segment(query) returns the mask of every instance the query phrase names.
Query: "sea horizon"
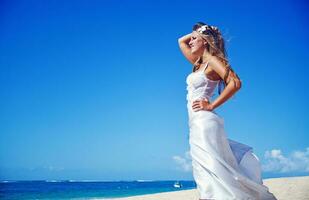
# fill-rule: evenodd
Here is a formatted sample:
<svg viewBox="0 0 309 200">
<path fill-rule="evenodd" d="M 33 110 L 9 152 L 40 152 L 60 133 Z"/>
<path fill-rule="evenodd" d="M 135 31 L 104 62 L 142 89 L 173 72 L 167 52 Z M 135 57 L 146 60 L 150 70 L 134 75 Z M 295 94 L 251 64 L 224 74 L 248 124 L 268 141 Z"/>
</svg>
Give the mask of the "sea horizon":
<svg viewBox="0 0 309 200">
<path fill-rule="evenodd" d="M 0 182 L 11 181 L 9 182 L 16 181 L 48 181 L 52 182 L 53 181 L 57 181 L 61 182 L 62 181 L 77 182 L 81 181 L 79 182 L 130 182 L 134 181 L 143 182 L 165 181 L 194 181 L 194 179 L 124 179 L 114 180 L 94 179 L 0 179 Z M 308 176 L 309 174 L 307 173 L 299 173 L 279 174 L 269 174 L 265 173 L 262 175 L 262 179 L 288 177 L 293 177 Z"/>
</svg>

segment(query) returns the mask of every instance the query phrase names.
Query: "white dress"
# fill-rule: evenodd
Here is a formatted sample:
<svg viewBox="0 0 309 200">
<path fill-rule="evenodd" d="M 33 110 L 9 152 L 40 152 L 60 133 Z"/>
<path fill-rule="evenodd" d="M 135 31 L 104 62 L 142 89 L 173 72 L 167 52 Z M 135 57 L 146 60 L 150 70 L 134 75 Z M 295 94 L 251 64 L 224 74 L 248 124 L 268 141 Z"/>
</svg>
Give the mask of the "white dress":
<svg viewBox="0 0 309 200">
<path fill-rule="evenodd" d="M 198 111 L 193 111 L 192 104 L 194 100 L 206 99 L 210 100 L 219 81 L 214 81 L 207 78 L 204 72 L 208 65 L 207 62 L 203 70 L 189 74 L 186 80 L 187 84 L 187 105 L 189 118 L 190 140 L 189 138 L 190 148 L 190 152 L 192 160 L 193 176 L 201 199 L 230 200 L 277 200 L 274 196 L 263 183 L 261 175 L 261 166 L 258 158 L 253 152 L 252 147 L 232 140 L 228 139 L 225 133 L 224 126 L 224 120 L 213 111 L 208 111 L 204 110 Z"/>
</svg>

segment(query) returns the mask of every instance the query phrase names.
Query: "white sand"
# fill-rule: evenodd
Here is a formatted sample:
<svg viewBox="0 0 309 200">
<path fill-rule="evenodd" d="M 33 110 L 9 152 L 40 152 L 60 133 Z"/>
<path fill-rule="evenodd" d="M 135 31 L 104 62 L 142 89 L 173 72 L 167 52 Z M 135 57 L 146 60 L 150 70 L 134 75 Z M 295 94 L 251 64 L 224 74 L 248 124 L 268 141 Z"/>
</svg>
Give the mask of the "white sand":
<svg viewBox="0 0 309 200">
<path fill-rule="evenodd" d="M 274 194 L 278 200 L 309 200 L 309 176 L 305 176 L 301 177 L 297 177 L 277 178 L 265 179 L 263 180 L 264 184 L 268 187 L 270 192 Z M 198 193 L 196 189 L 191 189 L 193 190 L 188 190 L 169 192 L 146 195 L 137 196 L 125 198 L 120 198 L 116 200 L 198 200 Z"/>
</svg>

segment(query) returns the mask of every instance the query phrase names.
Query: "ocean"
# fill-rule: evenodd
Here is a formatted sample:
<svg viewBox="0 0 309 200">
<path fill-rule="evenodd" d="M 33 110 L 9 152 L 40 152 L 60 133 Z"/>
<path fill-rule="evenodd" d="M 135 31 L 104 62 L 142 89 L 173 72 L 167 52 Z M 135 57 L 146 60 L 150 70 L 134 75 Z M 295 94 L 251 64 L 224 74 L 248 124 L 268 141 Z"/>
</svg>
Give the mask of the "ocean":
<svg viewBox="0 0 309 200">
<path fill-rule="evenodd" d="M 122 197 L 126 197 L 138 195 L 149 194 L 172 191 L 176 191 L 196 188 L 196 183 L 193 181 L 178 181 L 180 187 L 177 187 L 176 180 L 164 181 L 137 180 L 135 181 L 96 181 L 86 180 L 82 181 L 68 180 L 64 180 L 60 181 L 56 180 L 39 180 L 35 181 L 0 181 L 0 199 L 11 200 L 33 200 L 37 199 L 54 200 L 72 199 L 76 200 L 89 199 L 110 199 Z"/>
</svg>

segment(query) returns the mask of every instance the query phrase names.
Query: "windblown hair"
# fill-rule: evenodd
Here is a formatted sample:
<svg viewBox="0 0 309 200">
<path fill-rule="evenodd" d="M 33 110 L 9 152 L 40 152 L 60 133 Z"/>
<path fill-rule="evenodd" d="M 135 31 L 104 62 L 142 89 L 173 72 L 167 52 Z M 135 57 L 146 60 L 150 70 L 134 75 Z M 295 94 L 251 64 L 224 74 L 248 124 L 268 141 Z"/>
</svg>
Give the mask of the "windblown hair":
<svg viewBox="0 0 309 200">
<path fill-rule="evenodd" d="M 226 80 L 230 71 L 236 75 L 234 76 L 237 76 L 233 71 L 228 61 L 227 57 L 227 53 L 225 47 L 225 43 L 224 38 L 223 38 L 221 33 L 218 28 L 214 26 L 208 25 L 202 22 L 197 22 L 193 27 L 193 31 L 196 31 L 203 26 L 202 32 L 197 31 L 201 37 L 207 41 L 206 48 L 207 51 L 213 56 L 215 56 L 221 60 L 223 64 L 224 64 L 226 69 L 226 73 L 224 79 L 225 80 L 221 79 L 219 83 L 218 92 L 220 95 L 222 90 L 223 90 L 222 85 L 225 87 L 227 85 Z M 204 53 L 203 55 L 199 57 L 193 66 L 193 72 L 197 70 L 200 66 L 201 64 L 205 63 Z"/>
</svg>

